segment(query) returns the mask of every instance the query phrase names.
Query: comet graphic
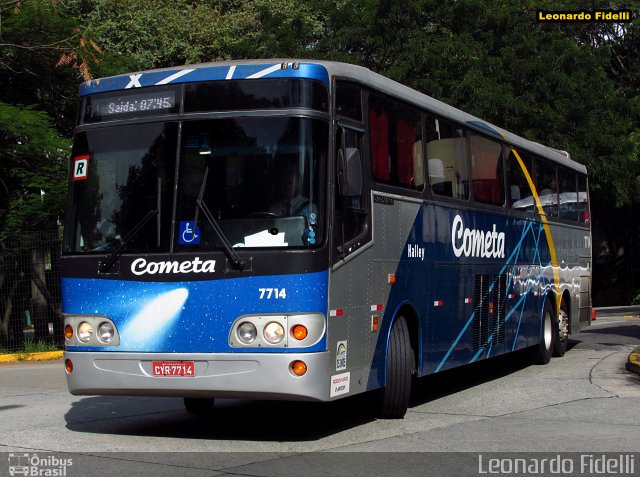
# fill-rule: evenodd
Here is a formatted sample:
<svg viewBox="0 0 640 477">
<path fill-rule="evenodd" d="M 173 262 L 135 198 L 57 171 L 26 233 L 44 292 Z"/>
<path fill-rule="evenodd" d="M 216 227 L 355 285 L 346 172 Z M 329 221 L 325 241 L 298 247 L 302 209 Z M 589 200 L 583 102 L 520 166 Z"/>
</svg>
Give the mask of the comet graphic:
<svg viewBox="0 0 640 477">
<path fill-rule="evenodd" d="M 152 351 L 166 335 L 167 328 L 178 318 L 190 292 L 185 288 L 179 288 L 162 294 L 148 302 L 126 325 L 120 333 L 122 348 L 138 351 Z"/>
</svg>

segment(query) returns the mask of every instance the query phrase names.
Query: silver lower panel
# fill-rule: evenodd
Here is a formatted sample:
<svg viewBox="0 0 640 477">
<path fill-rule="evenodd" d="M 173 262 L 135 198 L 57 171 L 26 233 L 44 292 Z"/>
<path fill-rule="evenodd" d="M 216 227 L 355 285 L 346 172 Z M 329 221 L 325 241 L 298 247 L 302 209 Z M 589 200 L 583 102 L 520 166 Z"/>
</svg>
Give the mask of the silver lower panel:
<svg viewBox="0 0 640 477">
<path fill-rule="evenodd" d="M 304 354 L 254 354 L 250 353 L 234 354 L 166 354 L 83 352 L 73 352 L 65 351 L 65 358 L 73 362 L 73 373 L 67 373 L 68 390 L 75 395 L 143 395 L 189 397 L 209 397 L 326 401 L 330 400 L 330 357 L 328 352 Z M 153 376 L 152 361 L 195 361 L 195 377 L 165 377 Z M 290 362 L 301 359 L 307 364 L 308 372 L 302 377 L 294 376 L 289 369 Z"/>
</svg>

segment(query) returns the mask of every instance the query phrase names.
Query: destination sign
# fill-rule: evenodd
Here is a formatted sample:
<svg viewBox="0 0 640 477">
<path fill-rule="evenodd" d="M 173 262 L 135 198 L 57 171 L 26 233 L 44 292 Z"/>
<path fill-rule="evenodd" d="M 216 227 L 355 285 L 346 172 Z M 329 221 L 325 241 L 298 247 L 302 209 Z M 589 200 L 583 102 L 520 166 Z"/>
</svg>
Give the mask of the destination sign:
<svg viewBox="0 0 640 477">
<path fill-rule="evenodd" d="M 177 104 L 175 90 L 163 90 L 158 91 L 135 93 L 126 93 L 115 96 L 102 97 L 101 96 L 88 97 L 85 112 L 85 121 L 90 122 L 98 120 L 103 120 L 115 116 L 130 115 L 134 116 L 166 112 L 175 112 Z"/>
</svg>

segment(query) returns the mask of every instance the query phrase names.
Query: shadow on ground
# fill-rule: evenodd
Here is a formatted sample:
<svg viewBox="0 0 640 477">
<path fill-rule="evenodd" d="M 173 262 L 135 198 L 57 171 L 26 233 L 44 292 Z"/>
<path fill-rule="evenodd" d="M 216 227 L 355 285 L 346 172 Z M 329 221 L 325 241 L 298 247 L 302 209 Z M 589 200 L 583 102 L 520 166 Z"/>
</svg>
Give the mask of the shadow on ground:
<svg viewBox="0 0 640 477">
<path fill-rule="evenodd" d="M 371 404 L 375 397 L 372 392 L 363 395 L 328 403 L 261 401 L 218 399 L 212 412 L 205 416 L 192 416 L 184 410 L 182 400 L 178 398 L 103 396 L 85 398 L 75 402 L 65 416 L 68 429 L 76 432 L 197 439 L 268 441 L 314 441 L 365 424 L 374 420 Z M 508 375 L 530 366 L 530 360 L 525 351 L 511 354 L 416 380 L 410 406 L 414 407 Z M 577 342 L 571 340 L 570 347 Z"/>
</svg>

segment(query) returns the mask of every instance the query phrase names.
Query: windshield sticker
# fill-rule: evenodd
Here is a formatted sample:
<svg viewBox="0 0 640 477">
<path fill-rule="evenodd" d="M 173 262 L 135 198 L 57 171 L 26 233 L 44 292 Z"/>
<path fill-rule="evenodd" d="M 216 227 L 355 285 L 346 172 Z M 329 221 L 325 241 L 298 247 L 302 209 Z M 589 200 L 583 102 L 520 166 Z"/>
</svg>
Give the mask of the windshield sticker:
<svg viewBox="0 0 640 477">
<path fill-rule="evenodd" d="M 89 155 L 83 155 L 81 156 L 76 156 L 74 159 L 73 177 L 71 178 L 75 181 L 82 180 L 88 180 L 88 165 Z"/>
<path fill-rule="evenodd" d="M 283 247 L 288 246 L 288 243 L 284 241 L 285 239 L 285 233 L 283 232 L 276 233 L 274 236 L 269 230 L 265 230 L 258 233 L 247 236 L 244 237 L 244 246 L 249 247 Z"/>
<path fill-rule="evenodd" d="M 180 221 L 179 238 L 179 244 L 184 245 L 196 245 L 200 244 L 200 230 L 198 226 L 192 221 Z"/>
</svg>

